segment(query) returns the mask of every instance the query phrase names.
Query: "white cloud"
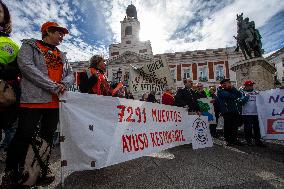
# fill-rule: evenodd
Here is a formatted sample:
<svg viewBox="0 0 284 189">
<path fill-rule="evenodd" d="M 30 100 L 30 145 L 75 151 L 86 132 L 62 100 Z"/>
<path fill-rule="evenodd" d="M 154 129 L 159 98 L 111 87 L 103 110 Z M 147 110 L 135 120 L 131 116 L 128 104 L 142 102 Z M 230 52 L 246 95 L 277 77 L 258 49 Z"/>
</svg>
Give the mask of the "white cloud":
<svg viewBox="0 0 284 189">
<path fill-rule="evenodd" d="M 59 47 L 62 51 L 67 52 L 67 57 L 72 61 L 76 61 L 87 60 L 94 54 L 101 52 L 104 54 L 107 54 L 105 48 L 92 46 L 83 40 L 79 38 L 82 34 L 76 24 L 72 22 L 75 18 L 74 12 L 68 4 L 68 1 L 64 0 L 48 0 L 50 1 L 42 0 L 9 1 L 7 0 L 5 2 L 10 10 L 13 22 L 13 29 L 12 38 L 20 45 L 22 39 L 31 38 L 41 39 L 40 27 L 44 22 L 49 21 L 55 21 L 59 23 L 64 26 L 68 27 L 71 35 L 67 35 L 63 43 Z"/>
<path fill-rule="evenodd" d="M 236 35 L 236 14 L 243 12 L 245 17 L 248 17 L 256 22 L 256 27 L 261 27 L 274 15 L 283 9 L 284 5 L 284 1 L 280 0 L 274 0 L 270 1 L 262 0 L 250 0 L 252 1 L 242 0 L 235 1 L 228 5 L 213 1 L 206 2 L 202 1 L 185 1 L 181 0 L 169 1 L 165 0 L 139 1 L 138 0 L 133 2 L 137 9 L 138 14 L 138 18 L 141 24 L 140 36 L 141 40 L 150 40 L 152 44 L 154 54 L 167 52 L 193 50 L 200 49 L 217 48 L 236 45 L 233 36 Z M 129 2 L 114 0 L 112 3 L 112 15 L 107 21 L 114 33 L 117 41 L 120 41 L 120 22 L 125 15 L 125 10 Z M 198 10 L 198 16 L 203 17 L 200 22 L 193 23 L 193 24 L 189 30 L 187 24 L 195 20 L 197 15 L 195 14 Z M 174 39 L 172 37 L 175 31 L 180 31 L 180 39 L 177 34 Z M 217 10 L 211 11 L 211 9 L 217 8 Z"/>
<path fill-rule="evenodd" d="M 236 35 L 236 14 L 244 13 L 244 16 L 254 20 L 257 28 L 265 26 L 272 17 L 283 9 L 284 5 L 284 0 L 272 0 L 268 1 L 264 0 L 236 0 L 219 1 L 179 0 L 172 1 L 166 0 L 133 0 L 132 3 L 136 6 L 141 27 L 140 36 L 141 40 L 150 40 L 151 42 L 154 54 L 168 52 L 172 52 L 223 47 L 236 45 L 233 36 Z M 40 29 L 41 24 L 49 20 L 53 20 L 69 28 L 70 34 L 66 38 L 60 48 L 67 52 L 67 56 L 71 61 L 80 60 L 86 60 L 92 55 L 96 53 L 102 53 L 107 55 L 108 47 L 111 43 L 119 43 L 121 36 L 120 20 L 121 22 L 125 15 L 126 8 L 131 1 L 119 0 L 28 0 L 22 1 L 14 0 L 4 0 L 10 10 L 13 21 L 13 30 L 12 37 L 16 42 L 20 44 L 20 40 L 26 38 L 41 38 Z M 270 42 L 266 44 L 275 45 L 275 42 Z M 282 30 L 276 34 L 281 35 Z"/>
</svg>

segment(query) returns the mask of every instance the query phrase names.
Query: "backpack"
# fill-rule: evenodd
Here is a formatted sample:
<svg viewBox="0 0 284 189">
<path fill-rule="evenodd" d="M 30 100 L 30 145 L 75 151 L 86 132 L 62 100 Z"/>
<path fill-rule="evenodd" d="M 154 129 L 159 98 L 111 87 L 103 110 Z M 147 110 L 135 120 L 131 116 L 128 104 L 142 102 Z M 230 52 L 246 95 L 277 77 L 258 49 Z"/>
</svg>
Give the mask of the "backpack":
<svg viewBox="0 0 284 189">
<path fill-rule="evenodd" d="M 15 103 L 16 101 L 16 95 L 11 85 L 6 82 L 7 81 L 1 80 L 0 81 L 0 107 L 7 107 Z"/>
<path fill-rule="evenodd" d="M 51 145 L 49 144 L 43 139 L 38 136 L 37 137 L 33 139 L 32 143 L 29 145 L 27 153 L 24 164 L 24 168 L 22 172 L 22 177 L 18 184 L 20 184 L 24 186 L 34 186 L 37 182 L 38 178 L 47 174 L 48 165 L 48 161 L 50 156 L 51 150 Z"/>
</svg>

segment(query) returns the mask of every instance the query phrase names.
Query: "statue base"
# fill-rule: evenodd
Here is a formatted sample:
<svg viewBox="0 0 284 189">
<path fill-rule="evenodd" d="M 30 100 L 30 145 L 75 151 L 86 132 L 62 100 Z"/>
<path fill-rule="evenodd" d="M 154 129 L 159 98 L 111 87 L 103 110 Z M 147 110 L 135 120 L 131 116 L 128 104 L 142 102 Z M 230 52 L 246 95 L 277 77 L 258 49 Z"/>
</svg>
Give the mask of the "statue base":
<svg viewBox="0 0 284 189">
<path fill-rule="evenodd" d="M 276 68 L 272 65 L 265 59 L 261 57 L 259 58 L 255 58 L 238 62 L 232 65 L 231 68 L 232 71 L 236 72 L 236 76 L 237 86 L 238 88 L 242 86 L 244 81 L 247 80 L 251 80 L 255 83 L 254 88 L 257 90 L 268 90 L 274 88 L 274 75 L 276 71 Z"/>
</svg>

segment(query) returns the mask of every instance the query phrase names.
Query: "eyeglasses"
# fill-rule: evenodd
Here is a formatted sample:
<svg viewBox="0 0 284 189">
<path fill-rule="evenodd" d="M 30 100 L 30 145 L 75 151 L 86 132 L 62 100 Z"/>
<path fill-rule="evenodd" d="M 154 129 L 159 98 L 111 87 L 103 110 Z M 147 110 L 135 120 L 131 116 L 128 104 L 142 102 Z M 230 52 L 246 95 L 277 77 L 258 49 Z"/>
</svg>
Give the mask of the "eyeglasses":
<svg viewBox="0 0 284 189">
<path fill-rule="evenodd" d="M 66 35 L 61 31 L 56 31 L 59 35 L 60 37 L 64 37 Z"/>
</svg>

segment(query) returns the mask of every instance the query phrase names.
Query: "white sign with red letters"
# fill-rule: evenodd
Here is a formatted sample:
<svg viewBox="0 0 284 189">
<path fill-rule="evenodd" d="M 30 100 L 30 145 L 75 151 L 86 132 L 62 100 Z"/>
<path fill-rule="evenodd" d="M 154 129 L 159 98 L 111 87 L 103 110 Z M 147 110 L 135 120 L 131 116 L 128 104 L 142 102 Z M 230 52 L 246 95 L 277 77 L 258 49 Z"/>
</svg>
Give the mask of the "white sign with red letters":
<svg viewBox="0 0 284 189">
<path fill-rule="evenodd" d="M 61 148 L 61 157 L 63 169 L 73 171 L 96 169 L 127 161 L 169 148 L 185 144 L 192 143 L 190 131 L 191 132 L 190 128 L 199 117 L 194 115 L 190 116 L 184 108 L 140 101 L 106 96 L 93 95 L 74 92 L 66 92 L 61 99 L 60 108 Z M 202 116 L 203 121 L 208 119 Z"/>
</svg>

